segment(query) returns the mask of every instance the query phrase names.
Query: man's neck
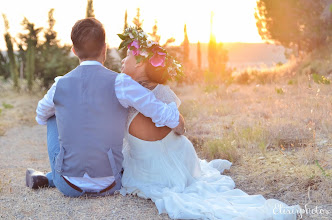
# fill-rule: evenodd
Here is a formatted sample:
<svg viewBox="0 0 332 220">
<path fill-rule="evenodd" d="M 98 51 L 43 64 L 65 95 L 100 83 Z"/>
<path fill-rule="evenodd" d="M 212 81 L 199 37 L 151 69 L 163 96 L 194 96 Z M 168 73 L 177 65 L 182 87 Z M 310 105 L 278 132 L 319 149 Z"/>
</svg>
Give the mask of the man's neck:
<svg viewBox="0 0 332 220">
<path fill-rule="evenodd" d="M 103 66 L 104 64 L 104 59 L 100 58 L 88 58 L 86 59 L 79 59 L 79 62 L 82 63 L 84 61 L 96 61 L 102 64 Z"/>
</svg>

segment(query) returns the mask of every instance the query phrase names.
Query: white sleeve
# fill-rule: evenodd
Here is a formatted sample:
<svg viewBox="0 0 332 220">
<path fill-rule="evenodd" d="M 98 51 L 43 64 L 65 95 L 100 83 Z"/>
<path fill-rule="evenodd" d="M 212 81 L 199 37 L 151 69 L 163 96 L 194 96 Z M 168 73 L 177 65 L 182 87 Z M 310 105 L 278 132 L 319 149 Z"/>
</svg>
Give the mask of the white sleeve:
<svg viewBox="0 0 332 220">
<path fill-rule="evenodd" d="M 157 99 L 153 93 L 149 90 L 145 88 L 135 81 L 129 76 L 121 72 L 116 78 L 115 83 L 115 92 L 118 99 L 121 105 L 126 108 L 130 106 L 134 107 L 138 111 L 142 113 L 145 117 L 150 117 L 157 127 L 168 126 L 166 127 L 175 128 L 179 123 L 179 113 L 175 101 L 167 104 Z"/>
<path fill-rule="evenodd" d="M 47 123 L 48 118 L 49 118 L 55 114 L 55 109 L 53 99 L 55 93 L 56 87 L 56 85 L 61 76 L 54 78 L 55 81 L 51 87 L 45 95 L 44 98 L 39 101 L 37 107 L 36 111 L 37 115 L 35 119 L 36 119 L 37 123 L 41 125 L 46 125 Z"/>
</svg>

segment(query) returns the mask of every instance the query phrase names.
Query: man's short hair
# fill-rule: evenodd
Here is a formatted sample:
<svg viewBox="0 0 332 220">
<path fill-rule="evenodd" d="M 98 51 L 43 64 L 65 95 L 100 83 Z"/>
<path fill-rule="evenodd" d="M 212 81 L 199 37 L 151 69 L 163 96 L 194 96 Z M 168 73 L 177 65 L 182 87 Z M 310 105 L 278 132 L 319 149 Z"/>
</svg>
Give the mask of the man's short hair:
<svg viewBox="0 0 332 220">
<path fill-rule="evenodd" d="M 71 35 L 71 39 L 73 43 L 73 46 L 77 55 L 80 59 L 95 58 L 99 56 L 103 47 L 105 43 L 105 30 L 102 24 L 97 19 L 93 18 L 86 18 L 80 20 L 76 22 L 72 29 Z"/>
</svg>

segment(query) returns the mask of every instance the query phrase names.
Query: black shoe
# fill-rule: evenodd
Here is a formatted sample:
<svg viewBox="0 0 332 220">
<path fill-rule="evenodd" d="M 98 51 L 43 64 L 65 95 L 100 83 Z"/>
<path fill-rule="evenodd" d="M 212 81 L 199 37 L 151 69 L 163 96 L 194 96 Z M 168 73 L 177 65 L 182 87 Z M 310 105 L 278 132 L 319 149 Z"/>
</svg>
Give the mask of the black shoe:
<svg viewBox="0 0 332 220">
<path fill-rule="evenodd" d="M 49 186 L 48 180 L 46 176 L 43 173 L 30 168 L 28 168 L 26 172 L 26 186 L 33 189 L 37 189 L 42 187 L 46 187 Z"/>
</svg>

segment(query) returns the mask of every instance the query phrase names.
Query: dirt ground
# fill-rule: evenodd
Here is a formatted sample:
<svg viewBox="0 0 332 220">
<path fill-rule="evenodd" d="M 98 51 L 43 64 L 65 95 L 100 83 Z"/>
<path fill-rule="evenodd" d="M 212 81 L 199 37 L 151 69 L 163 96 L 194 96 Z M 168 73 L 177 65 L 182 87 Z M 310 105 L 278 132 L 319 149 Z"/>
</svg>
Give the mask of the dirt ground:
<svg viewBox="0 0 332 220">
<path fill-rule="evenodd" d="M 261 194 L 267 199 L 272 198 L 280 200 L 290 205 L 299 204 L 302 208 L 324 210 L 325 214 L 303 214 L 303 219 L 332 219 L 332 193 L 331 189 L 332 149 L 332 90 L 330 85 L 309 85 L 307 82 L 299 85 L 276 84 L 270 85 L 220 86 L 211 90 L 201 85 L 191 86 L 172 86 L 182 101 L 181 111 L 186 118 L 187 126 L 187 135 L 193 142 L 200 157 L 211 159 L 216 155 L 225 155 L 222 149 L 215 154 L 209 154 L 209 140 L 234 138 L 232 147 L 237 151 L 231 151 L 233 166 L 225 173 L 233 178 L 238 188 L 250 194 Z M 49 171 L 49 166 L 46 143 L 46 127 L 38 125 L 34 122 L 36 104 L 44 93 L 28 94 L 23 92 L 19 94 L 7 91 L 0 94 L 0 153 L 0 218 L 7 219 L 169 219 L 166 214 L 159 215 L 153 202 L 135 197 L 118 195 L 102 198 L 66 198 L 54 188 L 31 190 L 25 186 L 25 170 L 29 167 L 46 172 Z M 248 134 L 247 126 L 257 128 L 257 132 Z M 284 88 L 281 93 L 276 88 Z"/>
</svg>

